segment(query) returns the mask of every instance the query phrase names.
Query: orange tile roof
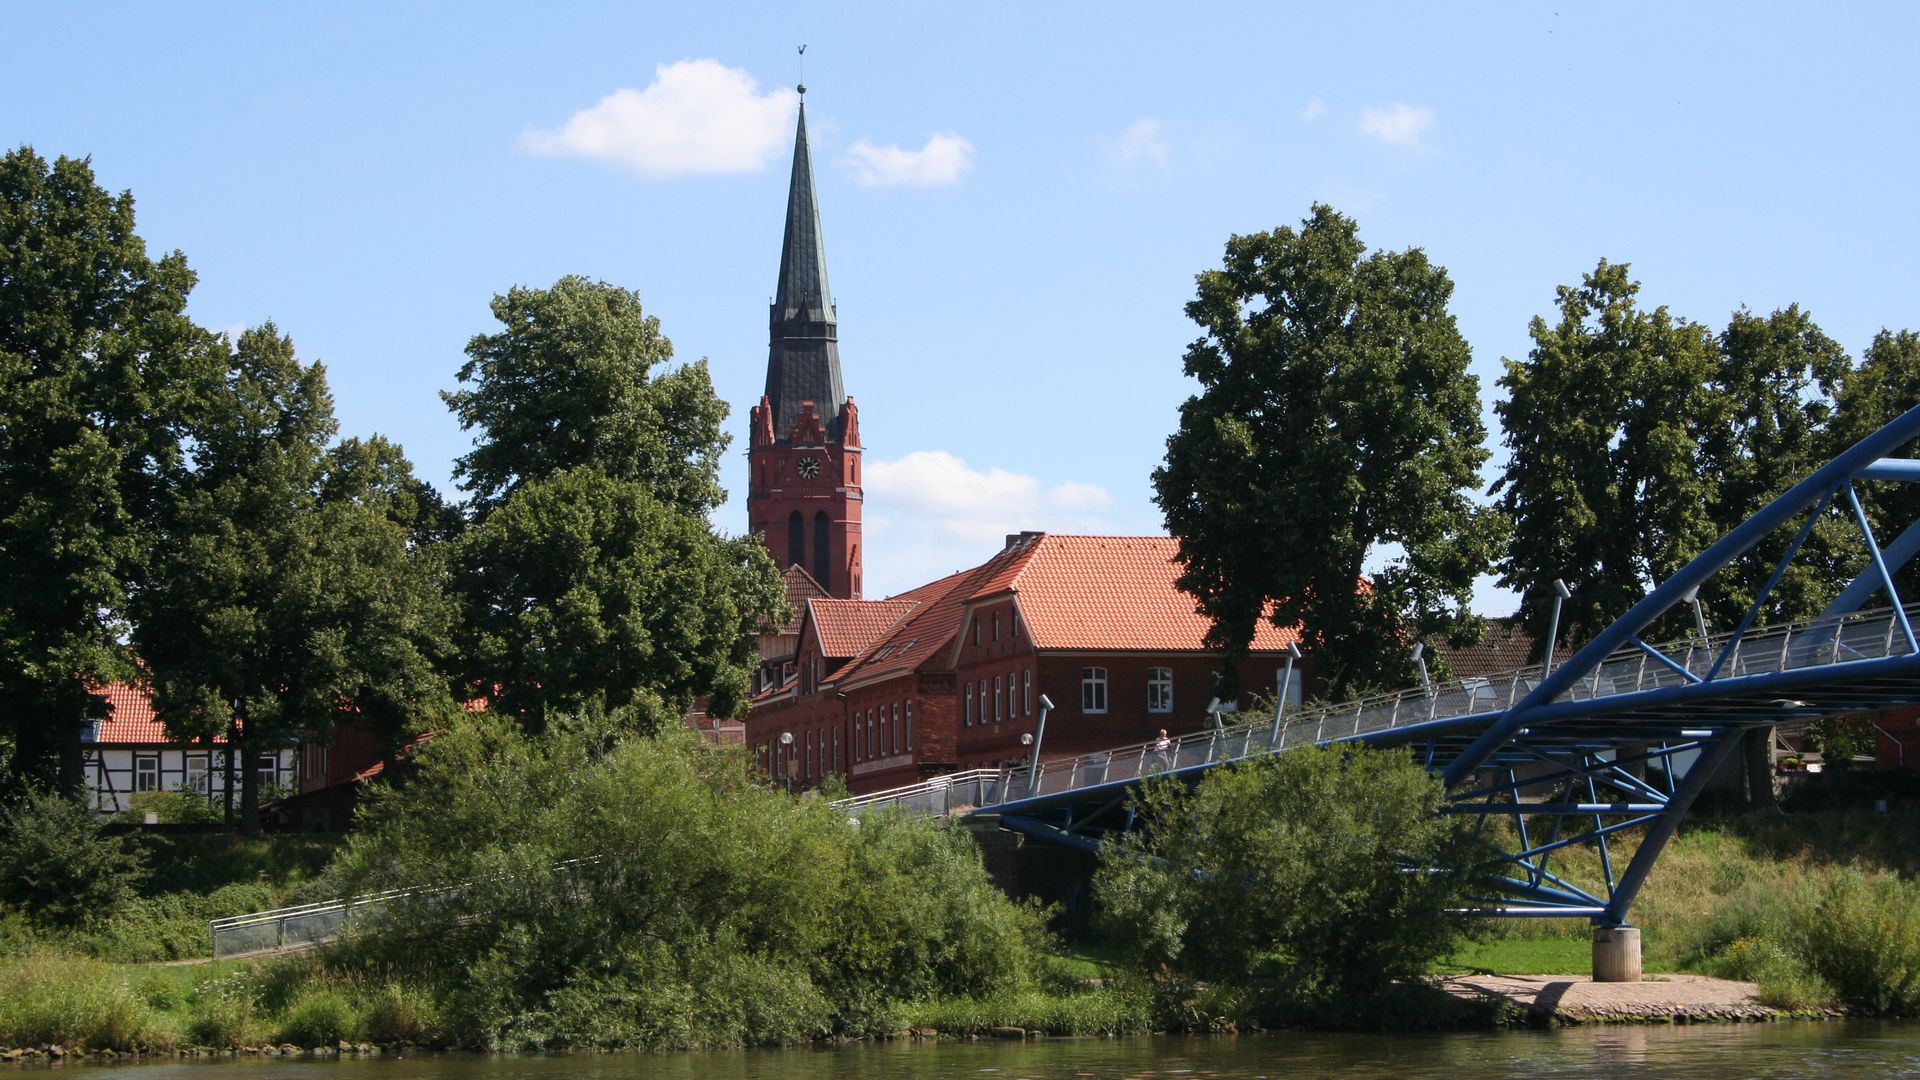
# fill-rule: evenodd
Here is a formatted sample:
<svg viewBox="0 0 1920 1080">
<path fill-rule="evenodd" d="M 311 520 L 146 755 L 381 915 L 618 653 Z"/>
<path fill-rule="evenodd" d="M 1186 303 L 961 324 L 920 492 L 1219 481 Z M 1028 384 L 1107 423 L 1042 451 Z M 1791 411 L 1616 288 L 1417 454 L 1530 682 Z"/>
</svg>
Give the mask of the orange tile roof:
<svg viewBox="0 0 1920 1080">
<path fill-rule="evenodd" d="M 830 658 L 848 658 L 858 655 L 879 636 L 917 606 L 914 599 L 860 600 L 814 598 L 807 601 L 808 611 L 802 622 L 811 621 L 820 640 L 823 654 Z"/>
<path fill-rule="evenodd" d="M 980 567 L 952 574 L 904 595 L 918 598 L 924 602 L 863 654 L 841 667 L 832 680 L 843 686 L 868 683 L 920 669 L 931 662 L 934 667 L 945 665 L 954 636 L 964 615 L 966 601 L 980 582 L 996 573 L 1019 555 L 1018 547 L 1008 547 Z"/>
<path fill-rule="evenodd" d="M 985 579 L 969 599 L 978 600 L 1012 591 L 1035 647 L 1042 649 L 1153 651 L 1204 651 L 1209 623 L 1191 596 L 1177 588 L 1176 539 L 1160 536 L 1102 536 L 1039 534 L 1016 543 L 1019 556 Z M 1281 651 L 1299 636 L 1294 628 L 1281 629 L 1263 618 L 1250 647 L 1256 651 Z"/>
<path fill-rule="evenodd" d="M 107 716 L 100 720 L 88 741 L 95 744 L 175 745 L 188 743 L 186 739 L 172 737 L 155 713 L 149 689 L 144 683 L 112 683 L 93 692 L 105 699 L 108 706 Z M 225 738 L 217 737 L 212 742 L 224 744 Z"/>
<path fill-rule="evenodd" d="M 825 597 L 829 594 L 804 568 L 795 563 L 782 571 L 782 576 L 786 600 L 793 613 L 791 621 L 780 632 L 789 634 L 797 632 L 800 620 L 808 600 L 818 597 Z"/>
</svg>

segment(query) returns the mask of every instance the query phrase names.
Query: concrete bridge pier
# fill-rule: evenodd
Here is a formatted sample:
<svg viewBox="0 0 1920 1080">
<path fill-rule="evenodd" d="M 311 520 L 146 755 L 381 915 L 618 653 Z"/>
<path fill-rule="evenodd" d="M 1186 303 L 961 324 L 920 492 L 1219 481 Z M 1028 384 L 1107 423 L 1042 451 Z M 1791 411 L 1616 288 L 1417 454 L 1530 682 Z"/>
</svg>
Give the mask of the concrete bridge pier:
<svg viewBox="0 0 1920 1080">
<path fill-rule="evenodd" d="M 1592 956 L 1592 978 L 1594 982 L 1639 982 L 1643 980 L 1641 938 L 1640 929 L 1629 926 L 1596 926 L 1593 931 Z"/>
</svg>

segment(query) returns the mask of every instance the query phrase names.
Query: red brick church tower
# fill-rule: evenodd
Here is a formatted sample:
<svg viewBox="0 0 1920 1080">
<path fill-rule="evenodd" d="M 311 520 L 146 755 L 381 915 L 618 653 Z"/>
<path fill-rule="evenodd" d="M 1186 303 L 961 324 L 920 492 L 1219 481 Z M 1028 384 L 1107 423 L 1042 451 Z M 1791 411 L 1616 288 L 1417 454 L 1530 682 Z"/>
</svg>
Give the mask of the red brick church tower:
<svg viewBox="0 0 1920 1080">
<path fill-rule="evenodd" d="M 856 405 L 844 392 L 838 354 L 836 314 L 830 293 L 801 98 L 778 283 L 770 312 L 770 345 L 765 392 L 751 412 L 748 513 L 749 530 L 761 536 L 778 567 L 802 566 L 831 597 L 859 599 L 862 590 L 860 448 Z"/>
</svg>

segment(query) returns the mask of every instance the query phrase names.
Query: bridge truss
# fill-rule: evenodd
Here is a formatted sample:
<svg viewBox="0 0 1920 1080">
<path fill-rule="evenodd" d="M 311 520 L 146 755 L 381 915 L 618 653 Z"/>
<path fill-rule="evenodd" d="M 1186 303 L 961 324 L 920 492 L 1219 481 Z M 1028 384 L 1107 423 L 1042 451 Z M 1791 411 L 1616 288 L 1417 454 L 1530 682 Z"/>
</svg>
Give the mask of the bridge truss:
<svg viewBox="0 0 1920 1080">
<path fill-rule="evenodd" d="M 1145 778 L 1164 773 L 1192 782 L 1214 767 L 1299 746 L 1350 742 L 1409 748 L 1449 786 L 1448 812 L 1500 823 L 1501 866 L 1489 877 L 1481 911 L 1500 917 L 1585 917 L 1602 926 L 1625 925 L 1634 898 L 1676 828 L 1715 771 L 1751 729 L 1920 701 L 1920 644 L 1913 628 L 1920 606 L 1904 602 L 1894 576 L 1920 549 L 1920 520 L 1884 543 L 1859 498 L 1862 482 L 1920 482 L 1920 460 L 1889 456 L 1920 437 L 1920 408 L 1915 408 L 1822 467 L 1703 552 L 1562 664 L 1433 685 L 1186 735 L 1165 750 L 1138 744 L 1022 768 L 961 773 L 896 790 L 841 801 L 849 813 L 883 805 L 939 815 L 987 817 L 1038 840 L 1093 850 L 1103 835 L 1134 826 L 1133 791 Z M 1786 625 L 1756 626 L 1771 594 L 1821 521 L 1837 518 L 1854 530 L 1865 554 L 1863 569 L 1816 618 Z M 1643 636 L 1675 607 L 1692 600 L 1721 571 L 1774 531 L 1794 530 L 1785 555 L 1734 630 L 1652 645 Z M 1598 873 L 1571 874 L 1563 854 L 1578 845 L 1596 850 Z"/>
</svg>

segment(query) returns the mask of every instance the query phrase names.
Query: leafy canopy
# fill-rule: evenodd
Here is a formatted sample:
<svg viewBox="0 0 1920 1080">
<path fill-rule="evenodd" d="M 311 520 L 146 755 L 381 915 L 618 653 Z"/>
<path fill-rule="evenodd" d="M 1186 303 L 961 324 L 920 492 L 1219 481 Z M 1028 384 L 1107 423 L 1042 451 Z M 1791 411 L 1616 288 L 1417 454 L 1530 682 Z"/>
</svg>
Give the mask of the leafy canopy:
<svg viewBox="0 0 1920 1080">
<path fill-rule="evenodd" d="M 672 356 L 672 344 L 661 334 L 658 318 L 644 314 L 638 293 L 571 275 L 547 289 L 514 288 L 494 297 L 490 308 L 504 329 L 471 338 L 458 378 L 467 388 L 442 394 L 465 430 L 478 430 L 474 449 L 458 461 L 455 472 L 483 516 L 523 484 L 566 469 L 590 466 L 615 479 L 640 483 L 662 502 L 699 515 L 724 501 L 717 468 L 728 441 L 722 429 L 728 408 L 715 394 L 704 361 L 660 371 Z"/>
<path fill-rule="evenodd" d="M 1231 238 L 1222 267 L 1198 275 L 1198 294 L 1185 310 L 1206 332 L 1187 349 L 1185 370 L 1202 388 L 1183 404 L 1163 464 L 1154 474 L 1155 498 L 1180 545 L 1181 581 L 1213 623 L 1210 641 L 1233 659 L 1245 652 L 1268 605 L 1278 625 L 1303 625 L 1304 646 L 1331 694 L 1408 680 L 1407 639 L 1433 634 L 1469 639 L 1480 626 L 1466 609 L 1474 578 L 1491 560 L 1496 520 L 1470 500 L 1487 451 L 1470 351 L 1448 310 L 1451 280 L 1419 250 L 1366 252 L 1354 220 L 1318 204 L 1301 226 Z"/>
<path fill-rule="evenodd" d="M 1453 914 L 1482 855 L 1463 822 L 1443 815 L 1444 787 L 1403 751 L 1348 746 L 1305 747 L 1215 770 L 1190 791 L 1174 778 L 1149 783 L 1138 798 L 1144 827 L 1104 846 L 1093 886 L 1105 932 L 1148 972 L 1164 966 L 1199 978 L 1243 985 L 1272 975 L 1295 1004 L 1308 1007 L 1363 998 L 1399 980 L 1420 977 L 1459 940 L 1464 917 Z"/>
</svg>

